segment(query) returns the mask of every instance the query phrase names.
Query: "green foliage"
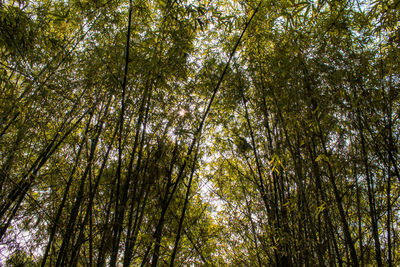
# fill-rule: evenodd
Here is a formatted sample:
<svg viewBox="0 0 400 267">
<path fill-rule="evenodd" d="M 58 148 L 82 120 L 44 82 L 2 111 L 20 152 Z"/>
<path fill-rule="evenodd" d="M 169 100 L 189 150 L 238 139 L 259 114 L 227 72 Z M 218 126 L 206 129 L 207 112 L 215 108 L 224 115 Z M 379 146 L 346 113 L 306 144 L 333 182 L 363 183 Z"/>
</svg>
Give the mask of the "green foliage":
<svg viewBox="0 0 400 267">
<path fill-rule="evenodd" d="M 172 265 L 219 266 L 364 265 L 371 264 L 393 266 L 399 265 L 399 232 L 395 225 L 399 214 L 399 73 L 399 1 L 303 1 L 293 0 L 271 1 L 86 1 L 2 1 L 0 5 L 0 247 L 4 258 L 0 263 L 11 266 L 101 266 Z"/>
</svg>

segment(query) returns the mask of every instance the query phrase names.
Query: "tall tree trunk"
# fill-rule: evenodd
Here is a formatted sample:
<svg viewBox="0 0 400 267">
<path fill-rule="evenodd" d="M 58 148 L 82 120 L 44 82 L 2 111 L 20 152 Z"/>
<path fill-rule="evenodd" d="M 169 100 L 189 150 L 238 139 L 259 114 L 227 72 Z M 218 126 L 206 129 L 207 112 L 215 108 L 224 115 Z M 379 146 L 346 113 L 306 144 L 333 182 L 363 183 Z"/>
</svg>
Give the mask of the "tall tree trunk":
<svg viewBox="0 0 400 267">
<path fill-rule="evenodd" d="M 73 181 L 74 175 L 78 165 L 83 147 L 83 146 L 86 141 L 87 136 L 92 116 L 91 116 L 88 121 L 86 127 L 83 137 L 76 156 L 74 165 L 66 185 L 63 195 L 62 200 L 57 210 L 57 212 L 51 227 L 49 238 L 43 257 L 41 265 L 41 267 L 45 266 L 49 251 L 50 251 L 59 222 L 68 197 L 69 190 Z"/>
<path fill-rule="evenodd" d="M 372 234 L 374 239 L 375 249 L 375 255 L 378 266 L 383 266 L 381 254 L 380 242 L 378 228 L 375 200 L 373 186 L 373 182 L 371 178 L 370 173 L 367 153 L 366 148 L 364 133 L 360 116 L 360 110 L 361 109 L 357 108 L 357 115 L 359 131 L 361 142 L 361 150 L 362 158 L 365 170 L 367 185 L 367 189 L 369 204 L 369 212 L 371 220 L 372 230 Z"/>
<path fill-rule="evenodd" d="M 110 266 L 113 267 L 116 265 L 119 248 L 119 244 L 122 225 L 124 217 L 124 207 L 125 203 L 120 203 L 120 193 L 122 165 L 122 139 L 124 126 L 125 104 L 126 91 L 128 74 L 129 59 L 130 45 L 131 27 L 132 13 L 133 11 L 132 0 L 129 1 L 127 39 L 126 37 L 125 57 L 125 61 L 123 81 L 122 87 L 121 106 L 119 121 L 118 151 L 118 164 L 116 176 L 117 182 L 116 188 L 115 217 L 114 225 L 113 230 L 113 246 L 110 263 Z"/>
<path fill-rule="evenodd" d="M 179 243 L 185 215 L 189 201 L 191 186 L 193 178 L 196 168 L 197 159 L 198 151 L 198 146 L 197 148 L 194 157 L 191 170 L 190 177 L 188 183 L 183 206 L 178 226 L 178 228 L 172 253 L 170 262 L 170 266 L 173 267 L 176 254 L 178 250 Z"/>
<path fill-rule="evenodd" d="M 91 147 L 90 148 L 90 152 L 86 167 L 80 181 L 79 190 L 76 196 L 75 202 L 71 212 L 70 218 L 68 223 L 61 247 L 59 253 L 56 264 L 56 267 L 60 266 L 61 264 L 65 265 L 68 260 L 67 255 L 68 253 L 67 248 L 68 250 L 70 240 L 74 231 L 75 224 L 78 213 L 84 198 L 84 188 L 87 177 L 89 173 L 90 168 L 92 168 L 92 164 L 97 146 L 103 127 L 103 122 L 100 118 L 96 126 L 96 134 L 92 141 Z"/>
</svg>

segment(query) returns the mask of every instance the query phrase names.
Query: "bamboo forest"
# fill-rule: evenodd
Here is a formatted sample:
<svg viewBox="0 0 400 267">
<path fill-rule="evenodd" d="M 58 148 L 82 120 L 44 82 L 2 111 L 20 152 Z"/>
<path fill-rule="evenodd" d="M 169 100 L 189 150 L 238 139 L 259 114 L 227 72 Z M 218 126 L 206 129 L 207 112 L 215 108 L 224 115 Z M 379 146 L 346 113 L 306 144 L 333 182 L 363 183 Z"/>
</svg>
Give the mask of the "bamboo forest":
<svg viewBox="0 0 400 267">
<path fill-rule="evenodd" d="M 0 266 L 154 266 L 400 266 L 400 0 L 0 0 Z"/>
</svg>

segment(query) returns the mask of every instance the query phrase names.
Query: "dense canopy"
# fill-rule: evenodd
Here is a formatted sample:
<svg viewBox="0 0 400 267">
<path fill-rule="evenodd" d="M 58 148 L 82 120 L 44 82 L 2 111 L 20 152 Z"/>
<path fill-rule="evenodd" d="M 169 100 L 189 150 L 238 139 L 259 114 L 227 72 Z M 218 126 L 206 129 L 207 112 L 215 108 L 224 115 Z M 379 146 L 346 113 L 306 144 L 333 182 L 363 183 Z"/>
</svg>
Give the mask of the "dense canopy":
<svg viewBox="0 0 400 267">
<path fill-rule="evenodd" d="M 340 266 L 400 266 L 400 163 L 400 0 L 394 0 L 106 0 L 4 0 L 0 5 L 0 265 L 11 266 Z"/>
</svg>

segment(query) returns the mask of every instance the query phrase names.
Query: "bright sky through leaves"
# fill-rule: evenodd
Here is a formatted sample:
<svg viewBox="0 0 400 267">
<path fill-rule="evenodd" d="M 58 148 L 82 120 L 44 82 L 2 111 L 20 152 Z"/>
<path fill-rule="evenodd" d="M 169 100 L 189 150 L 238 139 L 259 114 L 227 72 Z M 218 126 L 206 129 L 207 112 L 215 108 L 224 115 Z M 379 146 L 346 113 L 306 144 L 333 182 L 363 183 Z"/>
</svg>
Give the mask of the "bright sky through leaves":
<svg viewBox="0 0 400 267">
<path fill-rule="evenodd" d="M 400 2 L 396 0 L 282 0 L 278 1 L 168 0 L 116 0 L 16 1 L 0 1 L 0 254 L 0 266 L 179 266 L 400 266 L 399 212 L 400 172 L 399 158 L 400 122 L 399 65 L 400 51 Z"/>
</svg>

